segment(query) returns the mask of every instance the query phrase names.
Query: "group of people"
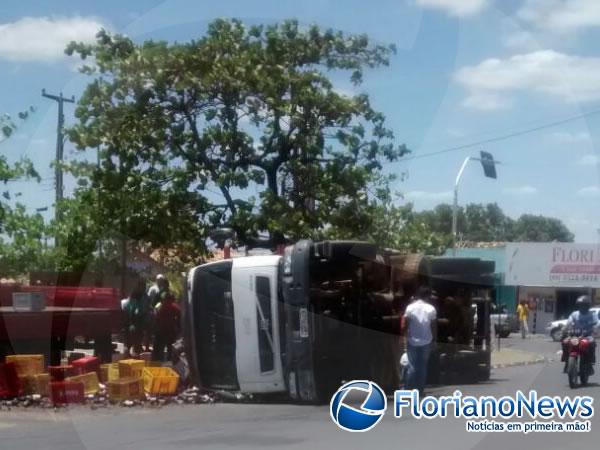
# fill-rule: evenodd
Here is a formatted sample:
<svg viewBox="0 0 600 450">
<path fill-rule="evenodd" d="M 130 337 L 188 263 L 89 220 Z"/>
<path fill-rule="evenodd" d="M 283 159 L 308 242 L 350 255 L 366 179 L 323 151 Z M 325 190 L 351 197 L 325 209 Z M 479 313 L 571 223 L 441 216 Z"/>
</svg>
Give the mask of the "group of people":
<svg viewBox="0 0 600 450">
<path fill-rule="evenodd" d="M 163 361 L 165 357 L 165 349 L 170 360 L 171 347 L 180 334 L 180 321 L 181 313 L 175 297 L 170 288 L 169 282 L 164 275 L 158 274 L 154 284 L 147 290 L 146 280 L 142 278 L 138 279 L 128 297 L 122 301 L 122 309 L 125 315 L 125 355 L 138 355 L 143 352 L 152 351 L 152 361 Z"/>
</svg>

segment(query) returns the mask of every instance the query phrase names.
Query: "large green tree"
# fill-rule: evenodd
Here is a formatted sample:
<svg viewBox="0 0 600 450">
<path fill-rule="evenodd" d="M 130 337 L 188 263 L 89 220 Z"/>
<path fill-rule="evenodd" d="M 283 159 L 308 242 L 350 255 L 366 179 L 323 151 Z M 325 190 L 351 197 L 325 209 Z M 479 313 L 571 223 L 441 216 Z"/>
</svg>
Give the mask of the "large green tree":
<svg viewBox="0 0 600 450">
<path fill-rule="evenodd" d="M 487 204 L 469 204 L 464 207 L 459 208 L 457 215 L 458 230 L 461 240 L 479 242 L 502 241 L 551 242 L 549 241 L 572 242 L 574 238 L 573 234 L 560 219 L 537 215 L 525 214 L 516 219 L 507 216 L 495 202 Z M 449 234 L 451 229 L 452 207 L 446 204 L 440 204 L 433 209 L 416 213 L 416 217 L 420 220 L 433 232 L 443 234 Z"/>
<path fill-rule="evenodd" d="M 277 241 L 285 235 L 293 238 L 319 236 L 332 227 L 344 233 L 369 228 L 371 207 L 389 198 L 388 177 L 382 173 L 382 164 L 399 159 L 408 150 L 394 143 L 393 133 L 385 126 L 384 116 L 372 107 L 367 94 L 345 95 L 335 85 L 346 73 L 353 84 L 360 85 L 365 69 L 387 65 L 394 48 L 372 44 L 366 35 L 347 35 L 315 26 L 301 28 L 295 20 L 268 26 L 246 26 L 237 20 L 217 20 L 210 24 L 204 37 L 184 44 L 149 41 L 138 44 L 126 37 L 100 32 L 95 45 L 72 44 L 67 52 L 94 58 L 94 66 L 83 69 L 94 78 L 83 94 L 76 109 L 77 123 L 67 133 L 79 149 L 99 149 L 101 157 L 100 169 L 88 168 L 89 187 L 97 191 L 97 214 L 123 235 L 167 246 L 176 238 L 199 241 L 208 227 L 231 226 L 243 242 L 260 231 L 268 231 Z"/>
<path fill-rule="evenodd" d="M 364 223 L 363 229 L 348 230 L 337 228 L 332 228 L 326 232 L 325 237 L 332 239 L 359 239 L 375 243 L 380 247 L 403 251 L 410 253 L 423 253 L 435 255 L 440 255 L 453 243 L 450 233 L 440 233 L 432 230 L 428 224 L 421 218 L 420 214 L 415 213 L 412 204 L 399 205 L 389 201 L 373 205 L 369 209 L 369 221 Z"/>
<path fill-rule="evenodd" d="M 539 215 L 525 214 L 517 219 L 514 224 L 513 241 L 549 242 L 552 241 L 565 242 L 573 242 L 575 236 L 562 221 L 555 218 L 551 218 Z"/>
</svg>

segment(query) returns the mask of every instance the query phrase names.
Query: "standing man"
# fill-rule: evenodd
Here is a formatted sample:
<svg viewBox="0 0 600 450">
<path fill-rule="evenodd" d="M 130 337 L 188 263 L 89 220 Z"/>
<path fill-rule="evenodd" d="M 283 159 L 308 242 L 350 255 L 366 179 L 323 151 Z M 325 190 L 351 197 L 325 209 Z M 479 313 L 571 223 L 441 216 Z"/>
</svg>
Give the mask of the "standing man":
<svg viewBox="0 0 600 450">
<path fill-rule="evenodd" d="M 155 309 L 157 305 L 161 301 L 161 297 L 165 294 L 169 292 L 169 283 L 167 278 L 163 274 L 159 274 L 156 276 L 155 283 L 148 289 L 147 298 L 149 302 L 150 313 L 148 316 L 148 322 L 145 331 L 143 342 L 145 351 L 149 351 L 150 345 L 153 339 L 155 325 Z"/>
<path fill-rule="evenodd" d="M 435 308 L 430 303 L 432 291 L 426 287 L 420 287 L 414 299 L 407 307 L 403 318 L 407 335 L 407 352 L 409 364 L 407 374 L 407 378 L 405 386 L 406 389 L 416 389 L 423 393 L 427 378 L 427 369 L 431 350 L 437 334 L 437 316 Z"/>
<path fill-rule="evenodd" d="M 162 274 L 158 274 L 156 277 L 155 283 L 150 287 L 147 294 L 153 308 L 160 302 L 161 293 L 169 291 L 169 283 L 166 277 Z"/>
<path fill-rule="evenodd" d="M 134 356 L 138 356 L 142 351 L 143 340 L 148 326 L 150 311 L 150 306 L 146 292 L 146 284 L 145 280 L 141 278 L 136 283 L 129 297 L 122 302 L 122 307 L 126 315 L 125 346 L 125 355 L 130 356 L 132 348 Z"/>
<path fill-rule="evenodd" d="M 152 361 L 163 361 L 165 348 L 167 351 L 167 356 L 170 361 L 172 357 L 172 345 L 177 339 L 180 333 L 181 310 L 176 303 L 173 295 L 167 291 L 161 294 L 160 302 L 156 305 L 156 324 L 154 338 L 152 357 Z"/>
<path fill-rule="evenodd" d="M 527 336 L 529 331 L 528 327 L 528 323 L 529 309 L 526 300 L 521 300 L 517 308 L 517 314 L 520 325 L 521 335 L 524 340 Z"/>
</svg>

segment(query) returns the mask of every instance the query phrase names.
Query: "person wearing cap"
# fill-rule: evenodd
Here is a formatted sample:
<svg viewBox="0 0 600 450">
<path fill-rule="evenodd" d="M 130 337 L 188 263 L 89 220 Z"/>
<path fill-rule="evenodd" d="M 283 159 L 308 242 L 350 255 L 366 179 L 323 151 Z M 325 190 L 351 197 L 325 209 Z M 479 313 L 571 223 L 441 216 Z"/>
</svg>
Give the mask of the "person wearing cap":
<svg viewBox="0 0 600 450">
<path fill-rule="evenodd" d="M 593 335 L 595 330 L 598 325 L 598 319 L 595 313 L 590 311 L 591 303 L 591 298 L 587 295 L 583 295 L 577 298 L 576 303 L 577 310 L 570 314 L 563 332 L 563 355 L 562 359 L 565 364 L 565 373 L 568 359 L 564 338 L 571 332 L 587 338 L 590 344 L 588 355 L 582 355 L 590 358 L 591 365 L 595 363 L 595 356 L 596 344 Z"/>
</svg>

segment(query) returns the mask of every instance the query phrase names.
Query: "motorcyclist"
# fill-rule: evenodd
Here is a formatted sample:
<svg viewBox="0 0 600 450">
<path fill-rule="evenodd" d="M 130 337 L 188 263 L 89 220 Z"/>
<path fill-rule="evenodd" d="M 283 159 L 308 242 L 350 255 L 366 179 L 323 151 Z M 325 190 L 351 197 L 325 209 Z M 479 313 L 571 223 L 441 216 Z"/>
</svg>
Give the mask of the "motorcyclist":
<svg viewBox="0 0 600 450">
<path fill-rule="evenodd" d="M 596 344 L 593 335 L 595 329 L 598 325 L 598 319 L 594 313 L 590 312 L 591 300 L 588 295 L 583 295 L 577 298 L 576 303 L 577 310 L 572 313 L 569 317 L 563 332 L 563 354 L 562 359 L 565 363 L 565 372 L 566 372 L 568 357 L 568 351 L 567 346 L 564 342 L 564 338 L 571 332 L 575 332 L 582 337 L 586 337 L 590 344 L 588 353 L 581 356 L 588 358 L 589 364 L 595 364 Z"/>
</svg>

